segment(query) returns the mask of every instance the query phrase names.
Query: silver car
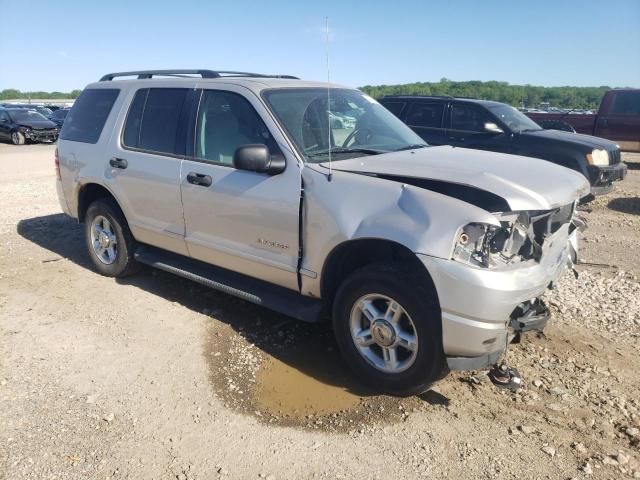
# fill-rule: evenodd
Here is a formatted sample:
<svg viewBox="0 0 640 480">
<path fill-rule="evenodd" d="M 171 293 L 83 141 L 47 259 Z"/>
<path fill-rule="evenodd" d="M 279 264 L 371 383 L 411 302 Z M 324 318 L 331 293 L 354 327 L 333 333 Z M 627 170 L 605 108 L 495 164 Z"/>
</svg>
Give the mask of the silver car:
<svg viewBox="0 0 640 480">
<path fill-rule="evenodd" d="M 353 370 L 376 389 L 400 396 L 421 392 L 451 369 L 477 369 L 495 364 L 513 336 L 528 330 L 542 330 L 549 316 L 541 297 L 560 275 L 574 252 L 570 241 L 575 235 L 573 217 L 577 200 L 590 191 L 583 175 L 542 160 L 450 147 L 430 147 L 378 102 L 357 90 L 281 76 L 205 70 L 174 70 L 113 73 L 86 87 L 68 115 L 61 132 L 56 155 L 59 200 L 64 212 L 84 223 L 87 248 L 97 272 L 117 278 L 134 272 L 141 263 L 162 269 L 307 322 L 331 318 L 339 348 Z M 337 125 L 329 119 L 346 116 L 355 120 Z"/>
</svg>

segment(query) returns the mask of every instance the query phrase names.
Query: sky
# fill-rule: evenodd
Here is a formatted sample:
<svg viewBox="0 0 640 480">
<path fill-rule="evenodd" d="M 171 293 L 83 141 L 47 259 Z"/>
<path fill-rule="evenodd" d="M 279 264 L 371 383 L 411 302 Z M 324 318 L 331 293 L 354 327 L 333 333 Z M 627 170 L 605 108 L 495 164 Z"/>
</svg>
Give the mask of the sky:
<svg viewBox="0 0 640 480">
<path fill-rule="evenodd" d="M 54 1 L 20 0 L 18 9 L 14 0 L 0 0 L 1 49 L 0 90 L 13 87 L 23 91 L 68 91 L 81 88 L 110 72 L 146 69 L 183 68 L 205 68 L 295 75 L 308 80 L 327 80 L 325 18 L 329 18 L 330 81 L 351 86 L 437 81 L 444 77 L 454 80 L 499 80 L 514 84 L 631 87 L 640 87 L 640 0 L 418 0 L 230 1 L 162 0 Z"/>
</svg>

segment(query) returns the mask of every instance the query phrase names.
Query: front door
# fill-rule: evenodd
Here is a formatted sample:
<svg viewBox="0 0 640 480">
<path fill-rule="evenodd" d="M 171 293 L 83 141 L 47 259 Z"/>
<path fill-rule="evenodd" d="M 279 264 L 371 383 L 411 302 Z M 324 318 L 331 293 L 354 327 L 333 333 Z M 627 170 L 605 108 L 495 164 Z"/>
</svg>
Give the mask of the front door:
<svg viewBox="0 0 640 480">
<path fill-rule="evenodd" d="M 409 104 L 406 116 L 405 123 L 409 126 L 426 142 L 430 145 L 443 145 L 448 144 L 446 130 L 443 123 L 446 103 L 442 102 L 436 102 L 418 101 Z"/>
<path fill-rule="evenodd" d="M 508 152 L 511 147 L 511 143 L 504 133 L 497 133 L 488 131 L 486 127 L 488 123 L 498 125 L 496 118 L 490 114 L 487 110 L 479 106 L 469 104 L 457 103 L 452 103 L 449 114 L 449 127 L 447 131 L 447 143 L 453 146 L 476 149 L 500 152 Z"/>
<path fill-rule="evenodd" d="M 186 230 L 186 241 L 189 253 L 194 258 L 292 289 L 297 289 L 298 227 L 300 192 L 300 170 L 295 158 L 284 146 L 286 141 L 278 132 L 262 104 L 254 96 L 245 97 L 239 87 L 230 86 L 223 90 L 203 89 L 197 114 L 192 151 L 181 167 L 181 184 Z M 237 170 L 233 166 L 233 154 L 238 147 L 248 144 L 267 144 L 272 155 L 285 155 L 287 166 L 283 173 L 271 176 L 266 174 Z"/>
</svg>

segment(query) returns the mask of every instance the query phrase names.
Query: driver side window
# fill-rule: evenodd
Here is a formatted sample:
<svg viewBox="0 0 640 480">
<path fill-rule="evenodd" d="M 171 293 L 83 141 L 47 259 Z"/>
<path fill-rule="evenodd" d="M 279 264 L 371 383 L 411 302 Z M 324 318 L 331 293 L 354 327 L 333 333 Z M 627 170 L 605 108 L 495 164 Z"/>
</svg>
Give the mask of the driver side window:
<svg viewBox="0 0 640 480">
<path fill-rule="evenodd" d="M 0 121 L 4 123 L 8 123 L 9 121 L 9 117 L 7 113 L 3 111 L 0 111 Z"/>
<path fill-rule="evenodd" d="M 205 90 L 202 95 L 197 121 L 196 134 L 196 157 L 201 159 L 232 167 L 234 151 L 241 146 L 251 144 L 266 144 L 273 153 L 276 144 L 266 126 L 255 110 L 245 98 L 238 94 L 224 91 Z"/>
<path fill-rule="evenodd" d="M 454 105 L 451 114 L 451 129 L 455 130 L 464 131 L 483 133 L 485 132 L 485 123 L 490 122 L 494 122 L 486 112 L 479 108 L 462 105 Z"/>
</svg>

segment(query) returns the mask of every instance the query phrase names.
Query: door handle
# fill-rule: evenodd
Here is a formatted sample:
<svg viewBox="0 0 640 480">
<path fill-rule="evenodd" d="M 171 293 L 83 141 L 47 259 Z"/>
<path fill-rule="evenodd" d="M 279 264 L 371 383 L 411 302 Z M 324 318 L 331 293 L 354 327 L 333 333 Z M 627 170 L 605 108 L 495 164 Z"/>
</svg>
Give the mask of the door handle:
<svg viewBox="0 0 640 480">
<path fill-rule="evenodd" d="M 125 169 L 127 168 L 128 164 L 127 160 L 119 158 L 114 157 L 109 160 L 109 163 L 112 167 L 121 169 Z"/>
<path fill-rule="evenodd" d="M 191 184 L 201 186 L 208 187 L 212 184 L 212 180 L 211 176 L 194 172 L 190 172 L 187 176 L 187 182 Z"/>
</svg>

